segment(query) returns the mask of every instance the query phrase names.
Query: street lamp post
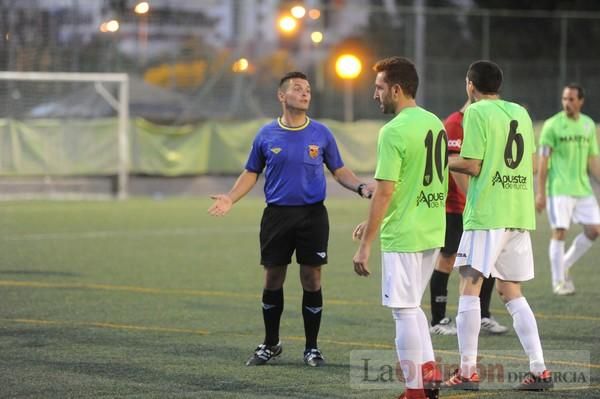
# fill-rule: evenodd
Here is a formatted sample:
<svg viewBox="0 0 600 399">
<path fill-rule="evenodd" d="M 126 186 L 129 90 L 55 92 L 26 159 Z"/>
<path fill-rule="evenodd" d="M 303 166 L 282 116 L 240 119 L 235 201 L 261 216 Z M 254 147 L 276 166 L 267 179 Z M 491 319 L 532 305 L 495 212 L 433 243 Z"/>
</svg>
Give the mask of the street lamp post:
<svg viewBox="0 0 600 399">
<path fill-rule="evenodd" d="M 355 56 L 351 54 L 344 54 L 337 58 L 335 66 L 337 75 L 345 81 L 344 90 L 344 122 L 352 122 L 354 119 L 353 80 L 360 74 L 362 67 L 361 61 Z"/>
<path fill-rule="evenodd" d="M 142 65 L 146 63 L 146 58 L 148 39 L 148 13 L 150 9 L 149 3 L 146 1 L 140 1 L 134 8 L 134 12 L 139 15 L 138 28 L 138 41 L 139 57 L 138 59 Z"/>
</svg>

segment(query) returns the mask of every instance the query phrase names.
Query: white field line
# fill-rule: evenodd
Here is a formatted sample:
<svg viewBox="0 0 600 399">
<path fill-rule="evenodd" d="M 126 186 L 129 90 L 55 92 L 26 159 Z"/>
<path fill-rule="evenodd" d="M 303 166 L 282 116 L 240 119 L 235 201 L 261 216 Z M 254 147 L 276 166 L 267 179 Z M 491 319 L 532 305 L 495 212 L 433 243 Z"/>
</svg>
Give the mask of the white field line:
<svg viewBox="0 0 600 399">
<path fill-rule="evenodd" d="M 51 325 L 77 327 L 100 328 L 135 331 L 173 333 L 208 335 L 213 335 L 216 333 L 203 329 L 197 329 L 170 327 L 154 326 L 146 326 L 116 323 L 107 322 L 85 321 L 71 321 L 40 319 L 10 318 L 0 318 L 0 325 L 4 323 L 30 324 L 33 325 Z M 378 343 L 350 341 L 322 338 L 319 341 L 341 346 L 378 349 L 385 349 L 394 350 L 394 345 L 387 343 Z M 587 368 L 600 369 L 600 364 L 567 361 L 555 360 L 546 360 L 547 363 Z M 519 361 L 526 361 L 529 359 L 524 356 L 508 356 L 496 354 L 484 354 L 487 358 L 500 360 Z M 289 341 L 296 341 L 303 342 L 306 337 L 296 336 L 283 336 L 282 339 Z M 231 336 L 248 337 L 253 335 L 251 334 L 229 332 L 219 334 L 226 336 Z M 437 353 L 441 353 L 458 356 L 461 354 L 457 351 L 443 350 L 436 350 Z M 598 386 L 593 386 L 583 387 L 587 389 Z"/>
</svg>

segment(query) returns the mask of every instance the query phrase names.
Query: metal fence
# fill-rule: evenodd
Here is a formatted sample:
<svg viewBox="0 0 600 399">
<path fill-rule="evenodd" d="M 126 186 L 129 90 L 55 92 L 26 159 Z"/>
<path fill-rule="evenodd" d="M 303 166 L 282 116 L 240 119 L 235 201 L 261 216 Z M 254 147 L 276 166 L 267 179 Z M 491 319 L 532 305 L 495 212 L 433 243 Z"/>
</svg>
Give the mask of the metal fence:
<svg viewBox="0 0 600 399">
<path fill-rule="evenodd" d="M 442 117 L 460 107 L 464 100 L 464 78 L 468 64 L 477 59 L 492 59 L 501 65 L 505 73 L 503 95 L 528 107 L 534 119 L 543 120 L 560 109 L 560 88 L 568 81 L 579 81 L 587 90 L 585 111 L 598 121 L 600 114 L 600 12 L 564 12 L 487 10 L 470 7 L 437 8 L 425 7 L 425 0 L 416 0 L 409 6 L 399 6 L 396 1 L 338 0 L 305 0 L 306 14 L 296 19 L 297 26 L 286 34 L 278 26 L 278 19 L 290 10 L 290 2 L 274 0 L 153 0 L 147 13 L 135 13 L 138 0 L 0 0 L 0 69 L 18 71 L 105 72 L 127 72 L 132 78 L 132 92 L 150 85 L 164 88 L 164 98 L 176 98 L 177 106 L 168 114 L 162 106 L 159 119 L 172 124 L 209 119 L 243 119 L 276 115 L 280 111 L 275 95 L 278 78 L 287 70 L 298 69 L 307 71 L 313 84 L 312 116 L 342 119 L 345 84 L 334 72 L 335 57 L 346 52 L 354 53 L 362 60 L 363 71 L 353 84 L 353 119 L 382 118 L 372 101 L 373 63 L 379 58 L 392 55 L 404 55 L 416 61 L 421 74 L 420 103 Z M 27 117 L 31 108 L 47 101 L 58 101 L 70 88 L 56 84 L 45 87 L 3 81 L 0 85 L 0 117 Z M 132 114 L 153 119 L 152 106 Z M 322 33 L 322 42 L 311 41 L 311 34 L 318 31 Z"/>
</svg>

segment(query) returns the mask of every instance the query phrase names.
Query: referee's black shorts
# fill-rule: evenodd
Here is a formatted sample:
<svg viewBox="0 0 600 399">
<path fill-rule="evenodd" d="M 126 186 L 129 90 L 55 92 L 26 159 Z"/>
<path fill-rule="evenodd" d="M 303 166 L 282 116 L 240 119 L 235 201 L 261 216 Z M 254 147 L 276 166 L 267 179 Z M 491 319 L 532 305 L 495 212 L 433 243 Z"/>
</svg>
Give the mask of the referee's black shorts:
<svg viewBox="0 0 600 399">
<path fill-rule="evenodd" d="M 462 214 L 452 213 L 446 213 L 446 223 L 445 240 L 444 247 L 441 248 L 441 253 L 449 256 L 454 254 L 457 252 L 463 231 L 463 221 Z"/>
<path fill-rule="evenodd" d="M 268 205 L 264 210 L 261 222 L 260 236 L 261 256 L 261 264 L 267 267 L 287 265 L 291 263 L 292 254 L 295 250 L 297 263 L 302 265 L 319 266 L 327 263 L 327 256 L 329 232 L 329 225 L 327 208 L 320 202 L 315 204 L 300 206 L 282 206 Z"/>
</svg>

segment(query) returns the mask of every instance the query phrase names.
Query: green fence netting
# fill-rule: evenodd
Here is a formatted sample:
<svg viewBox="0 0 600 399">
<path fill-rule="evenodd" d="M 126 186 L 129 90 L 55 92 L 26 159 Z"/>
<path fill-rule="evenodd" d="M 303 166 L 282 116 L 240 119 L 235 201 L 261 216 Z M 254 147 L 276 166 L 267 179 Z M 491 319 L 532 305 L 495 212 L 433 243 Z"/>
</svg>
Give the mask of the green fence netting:
<svg viewBox="0 0 600 399">
<path fill-rule="evenodd" d="M 108 175 L 117 173 L 118 155 L 117 120 L 113 118 L 88 120 L 54 120 L 46 119 L 24 120 L 0 119 L 0 176 L 55 176 Z M 129 123 L 130 173 L 169 176 L 208 174 L 237 174 L 243 169 L 253 138 L 261 126 L 270 121 L 265 119 L 242 122 L 207 121 L 202 123 L 178 126 L 157 125 L 143 119 L 134 119 Z M 361 121 L 350 123 L 328 120 L 322 120 L 334 133 L 346 165 L 357 172 L 372 172 L 375 167 L 376 139 L 383 121 Z"/>
</svg>

